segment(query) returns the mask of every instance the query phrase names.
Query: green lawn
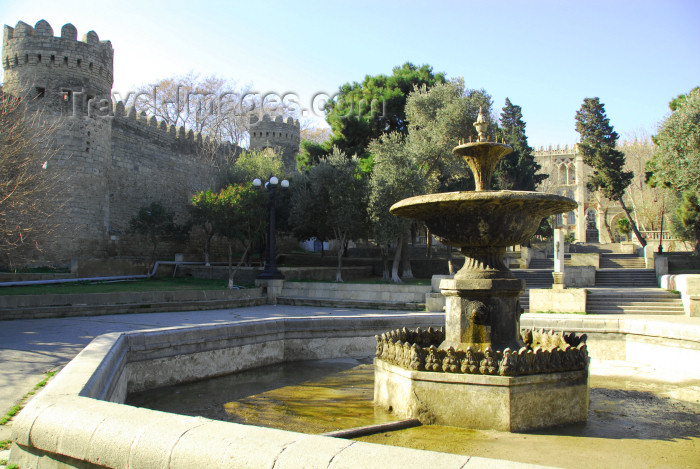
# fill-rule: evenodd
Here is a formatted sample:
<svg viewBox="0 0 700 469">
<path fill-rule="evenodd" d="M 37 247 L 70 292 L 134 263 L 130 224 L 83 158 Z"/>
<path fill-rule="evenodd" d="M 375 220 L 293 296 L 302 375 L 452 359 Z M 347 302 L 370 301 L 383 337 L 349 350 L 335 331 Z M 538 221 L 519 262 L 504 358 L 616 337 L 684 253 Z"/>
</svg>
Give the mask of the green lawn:
<svg viewBox="0 0 700 469">
<path fill-rule="evenodd" d="M 0 295 L 19 295 L 52 294 L 93 293 L 100 293 L 130 291 L 161 291 L 184 290 L 222 290 L 227 288 L 227 280 L 217 280 L 190 278 L 157 277 L 157 278 L 113 282 L 75 282 L 55 284 L 8 287 L 0 287 Z M 248 287 L 253 285 L 244 285 Z"/>
</svg>

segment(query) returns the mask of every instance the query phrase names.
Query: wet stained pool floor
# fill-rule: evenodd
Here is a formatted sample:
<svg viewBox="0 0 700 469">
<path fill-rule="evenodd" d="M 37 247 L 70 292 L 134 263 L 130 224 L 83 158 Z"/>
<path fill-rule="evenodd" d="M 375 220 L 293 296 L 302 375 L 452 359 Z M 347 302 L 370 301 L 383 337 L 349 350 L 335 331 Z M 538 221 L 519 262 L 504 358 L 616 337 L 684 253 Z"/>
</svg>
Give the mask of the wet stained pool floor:
<svg viewBox="0 0 700 469">
<path fill-rule="evenodd" d="M 559 467 L 634 468 L 700 468 L 700 404 L 664 397 L 670 387 L 682 385 L 612 376 L 591 375 L 590 408 L 588 422 L 525 433 L 512 433 L 439 426 L 423 426 L 357 438 L 362 441 L 525 462 Z M 282 364 L 196 382 L 129 395 L 126 404 L 169 412 L 315 434 L 397 420 L 392 414 L 373 406 L 373 367 L 370 360 L 336 359 Z"/>
</svg>

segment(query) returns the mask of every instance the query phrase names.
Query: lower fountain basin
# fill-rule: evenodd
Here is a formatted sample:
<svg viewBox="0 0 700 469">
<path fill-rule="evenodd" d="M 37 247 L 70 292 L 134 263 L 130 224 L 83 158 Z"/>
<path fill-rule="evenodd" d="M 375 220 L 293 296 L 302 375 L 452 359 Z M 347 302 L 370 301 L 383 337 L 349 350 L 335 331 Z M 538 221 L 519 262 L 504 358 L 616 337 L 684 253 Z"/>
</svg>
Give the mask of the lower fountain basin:
<svg viewBox="0 0 700 469">
<path fill-rule="evenodd" d="M 523 191 L 470 191 L 432 194 L 413 197 L 402 200 L 393 205 L 389 211 L 395 215 L 424 221 L 432 233 L 444 244 L 457 247 L 505 247 L 522 244 L 535 234 L 543 217 L 555 214 L 569 212 L 577 207 L 576 202 L 569 198 L 551 194 Z"/>
<path fill-rule="evenodd" d="M 482 467 L 487 464 L 497 467 L 526 467 L 520 463 L 390 447 L 171 414 L 123 405 L 127 392 L 136 391 L 212 377 L 250 368 L 288 361 L 347 356 L 368 357 L 375 348 L 374 334 L 395 327 L 427 327 L 443 321 L 440 314 L 415 313 L 393 315 L 278 319 L 109 334 L 98 337 L 51 381 L 16 417 L 12 429 L 14 443 L 9 462 L 24 467 L 56 467 L 156 467 L 191 468 L 194 460 L 200 467 L 266 467 L 295 468 L 321 466 L 332 460 L 337 467 Z M 591 317 L 568 315 L 525 315 L 524 327 L 586 332 L 592 357 L 601 360 L 622 360 L 665 371 L 668 376 L 700 376 L 700 327 L 686 322 L 645 318 Z"/>
<path fill-rule="evenodd" d="M 586 421 L 588 414 L 589 397 L 588 370 L 583 370 L 523 376 L 500 376 L 442 373 L 409 370 L 375 358 L 375 372 L 374 403 L 384 408 L 391 408 L 394 414 L 403 418 L 417 418 L 426 423 L 466 428 L 518 432 Z"/>
</svg>

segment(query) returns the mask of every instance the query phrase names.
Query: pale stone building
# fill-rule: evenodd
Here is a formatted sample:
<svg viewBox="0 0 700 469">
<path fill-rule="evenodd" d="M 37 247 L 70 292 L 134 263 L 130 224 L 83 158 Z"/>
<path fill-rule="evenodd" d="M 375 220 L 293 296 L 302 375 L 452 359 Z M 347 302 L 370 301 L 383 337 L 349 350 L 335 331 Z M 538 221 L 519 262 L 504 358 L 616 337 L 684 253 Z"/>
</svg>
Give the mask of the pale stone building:
<svg viewBox="0 0 700 469">
<path fill-rule="evenodd" d="M 541 172 L 550 175 L 538 189 L 544 192 L 553 193 L 574 199 L 579 204 L 576 210 L 556 217 L 556 227 L 564 228 L 568 233 L 573 233 L 576 241 L 608 243 L 612 241 L 604 227 L 603 214 L 607 212 L 607 221 L 609 226 L 613 227 L 616 222 L 624 213 L 618 203 L 613 203 L 606 200 L 597 200 L 595 195 L 587 189 L 586 182 L 592 169 L 583 162 L 583 158 L 577 145 L 536 148 L 533 154 L 535 159 L 542 167 Z"/>
</svg>

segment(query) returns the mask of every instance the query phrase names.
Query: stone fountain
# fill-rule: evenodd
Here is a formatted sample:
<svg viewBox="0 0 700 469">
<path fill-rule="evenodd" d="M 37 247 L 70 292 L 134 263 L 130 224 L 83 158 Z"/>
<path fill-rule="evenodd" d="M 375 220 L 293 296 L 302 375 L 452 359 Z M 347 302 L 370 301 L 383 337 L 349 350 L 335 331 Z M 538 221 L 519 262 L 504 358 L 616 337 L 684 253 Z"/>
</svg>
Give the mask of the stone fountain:
<svg viewBox="0 0 700 469">
<path fill-rule="evenodd" d="M 461 144 L 452 151 L 464 158 L 474 173 L 476 191 L 430 194 L 405 199 L 390 207 L 394 215 L 421 220 L 443 244 L 460 248 L 465 260 L 463 268 L 451 279 L 443 280 L 439 287 L 446 298 L 445 327 L 440 329 L 392 331 L 377 337 L 377 356 L 375 360 L 375 403 L 386 407 L 401 416 L 419 418 L 424 422 L 472 428 L 521 431 L 586 420 L 588 411 L 588 358 L 584 336 L 520 330 L 519 318 L 522 311 L 518 299 L 525 286 L 503 263 L 506 247 L 524 243 L 535 233 L 544 217 L 573 210 L 577 202 L 565 197 L 535 192 L 490 190 L 491 177 L 500 159 L 512 151 L 509 145 L 487 141 L 484 132 L 487 125 L 480 110 L 477 122 L 478 142 Z"/>
</svg>

